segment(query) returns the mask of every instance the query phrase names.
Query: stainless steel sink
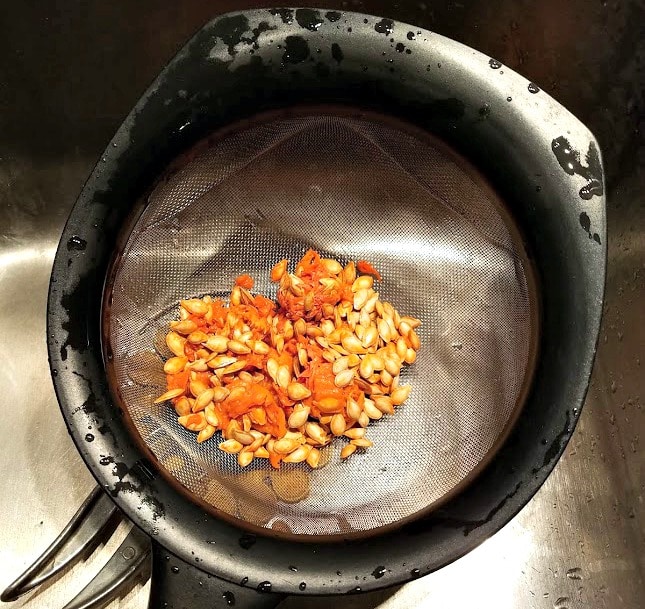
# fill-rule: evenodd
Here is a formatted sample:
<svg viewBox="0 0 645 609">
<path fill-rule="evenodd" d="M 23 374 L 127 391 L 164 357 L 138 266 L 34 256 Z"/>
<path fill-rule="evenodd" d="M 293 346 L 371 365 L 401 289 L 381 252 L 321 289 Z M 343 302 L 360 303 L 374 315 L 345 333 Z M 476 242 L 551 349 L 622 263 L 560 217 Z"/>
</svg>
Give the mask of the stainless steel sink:
<svg viewBox="0 0 645 609">
<path fill-rule="evenodd" d="M 482 50 L 531 79 L 582 119 L 599 139 L 604 156 L 608 190 L 608 270 L 605 312 L 592 382 L 579 425 L 558 466 L 539 493 L 511 523 L 469 555 L 434 574 L 397 589 L 333 600 L 337 609 L 443 607 L 638 609 L 645 598 L 645 416 L 642 397 L 645 386 L 645 147 L 643 139 L 645 34 L 642 2 L 572 0 L 568 3 L 490 2 L 472 1 L 441 3 L 319 2 L 323 7 L 358 10 L 413 22 Z M 108 3 L 61 2 L 37 8 L 17 2 L 4 7 L 0 30 L 4 52 L 0 61 L 0 440 L 4 474 L 0 483 L 0 572 L 2 589 L 38 556 L 72 516 L 94 483 L 66 432 L 53 391 L 46 354 L 45 306 L 51 263 L 66 216 L 101 151 L 145 87 L 189 36 L 215 14 L 236 9 L 234 1 L 211 3 L 189 0 L 180 4 L 134 3 L 121 7 Z M 75 595 L 115 550 L 129 528 L 123 523 L 107 544 L 52 583 L 11 605 L 32 608 L 61 606 Z M 146 607 L 147 585 L 136 588 L 112 607 Z M 329 599 L 286 599 L 284 609 L 328 607 Z"/>
</svg>

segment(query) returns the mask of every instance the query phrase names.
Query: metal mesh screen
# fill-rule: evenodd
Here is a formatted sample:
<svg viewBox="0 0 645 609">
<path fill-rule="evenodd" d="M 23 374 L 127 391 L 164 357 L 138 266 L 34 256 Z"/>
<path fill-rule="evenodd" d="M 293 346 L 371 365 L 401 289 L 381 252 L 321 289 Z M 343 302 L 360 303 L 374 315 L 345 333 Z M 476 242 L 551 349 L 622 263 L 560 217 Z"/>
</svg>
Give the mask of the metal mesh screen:
<svg viewBox="0 0 645 609">
<path fill-rule="evenodd" d="M 108 325 L 117 388 L 139 434 L 162 464 L 185 488 L 218 510 L 253 525 L 301 535 L 342 535 L 371 531 L 413 516 L 446 496 L 470 474 L 490 452 L 516 412 L 531 365 L 535 305 L 521 243 L 489 190 L 453 155 L 426 137 L 379 118 L 322 114 L 274 118 L 231 131 L 158 183 L 127 241 L 115 271 Z M 306 464 L 284 465 L 279 472 L 258 459 L 242 471 L 235 457 L 218 450 L 219 433 L 203 445 L 177 424 L 174 410 L 167 404 L 153 405 L 151 400 L 165 390 L 162 357 L 168 356 L 163 338 L 181 298 L 228 295 L 236 276 L 246 272 L 256 279 L 255 291 L 275 297 L 275 286 L 269 282 L 269 268 L 283 257 L 296 262 L 309 247 L 341 262 L 367 258 L 384 276 L 376 289 L 402 313 L 422 319 L 420 355 L 401 380 L 413 386 L 411 397 L 396 413 L 371 424 L 367 432 L 375 446 L 340 463 L 336 443 L 323 450 L 324 467 L 311 471 Z"/>
</svg>

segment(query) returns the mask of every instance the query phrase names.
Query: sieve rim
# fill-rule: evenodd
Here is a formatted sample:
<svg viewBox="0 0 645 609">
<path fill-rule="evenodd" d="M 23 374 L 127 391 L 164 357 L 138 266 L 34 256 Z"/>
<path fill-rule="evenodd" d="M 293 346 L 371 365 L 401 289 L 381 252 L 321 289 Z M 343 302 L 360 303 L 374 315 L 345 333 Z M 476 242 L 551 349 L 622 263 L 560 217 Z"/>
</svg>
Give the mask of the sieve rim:
<svg viewBox="0 0 645 609">
<path fill-rule="evenodd" d="M 486 176 L 463 155 L 436 135 L 417 125 L 397 117 L 354 105 L 328 104 L 298 104 L 300 105 L 260 112 L 227 124 L 206 135 L 174 158 L 135 202 L 119 229 L 106 274 L 101 305 L 101 351 L 110 395 L 123 415 L 122 419 L 131 439 L 173 490 L 215 518 L 252 534 L 287 542 L 332 544 L 375 537 L 391 533 L 415 521 L 425 518 L 461 493 L 484 471 L 507 440 L 518 420 L 531 391 L 539 359 L 541 316 L 541 294 L 538 277 L 527 240 L 511 213 Z M 527 287 L 530 332 L 526 366 L 518 396 L 507 420 L 491 446 L 468 474 L 441 496 L 416 512 L 387 524 L 369 529 L 330 534 L 292 533 L 258 525 L 218 509 L 185 486 L 156 456 L 139 432 L 116 380 L 115 365 L 110 343 L 110 308 L 114 283 L 131 233 L 141 215 L 147 207 L 149 197 L 159 185 L 166 181 L 193 160 L 232 134 L 242 132 L 250 127 L 274 121 L 322 116 L 372 121 L 378 124 L 386 124 L 433 147 L 457 165 L 484 193 L 508 231 L 522 265 L 523 274 Z"/>
</svg>

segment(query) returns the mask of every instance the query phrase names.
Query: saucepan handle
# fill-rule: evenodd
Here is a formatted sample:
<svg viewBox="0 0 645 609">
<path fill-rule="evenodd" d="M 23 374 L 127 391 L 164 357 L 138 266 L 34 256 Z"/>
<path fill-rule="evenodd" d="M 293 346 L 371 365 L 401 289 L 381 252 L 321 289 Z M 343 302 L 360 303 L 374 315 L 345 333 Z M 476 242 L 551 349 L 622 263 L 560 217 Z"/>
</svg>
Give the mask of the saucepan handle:
<svg viewBox="0 0 645 609">
<path fill-rule="evenodd" d="M 253 588 L 247 588 L 227 582 L 209 574 L 181 560 L 153 540 L 152 547 L 152 572 L 151 591 L 148 609 L 227 609 L 233 606 L 237 609 L 270 609 L 276 607 L 285 597 L 279 594 L 258 592 Z"/>
</svg>

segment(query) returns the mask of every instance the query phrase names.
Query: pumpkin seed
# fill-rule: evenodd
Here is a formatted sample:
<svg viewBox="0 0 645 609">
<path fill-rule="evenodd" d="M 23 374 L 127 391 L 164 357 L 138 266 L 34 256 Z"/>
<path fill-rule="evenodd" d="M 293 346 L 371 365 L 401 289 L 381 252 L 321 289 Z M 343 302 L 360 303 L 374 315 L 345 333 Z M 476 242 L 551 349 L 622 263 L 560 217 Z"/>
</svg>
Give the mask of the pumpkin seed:
<svg viewBox="0 0 645 609">
<path fill-rule="evenodd" d="M 358 337 L 355 334 L 347 332 L 342 338 L 341 341 L 342 346 L 350 353 L 358 354 L 366 351 Z"/>
<path fill-rule="evenodd" d="M 343 281 L 347 284 L 353 284 L 355 280 L 356 276 L 356 268 L 354 262 L 350 261 L 343 270 Z"/>
<path fill-rule="evenodd" d="M 365 399 L 363 407 L 364 412 L 370 419 L 375 420 L 382 418 L 383 414 L 375 405 L 371 399 Z"/>
<path fill-rule="evenodd" d="M 366 430 L 361 427 L 357 428 L 352 428 L 345 431 L 343 435 L 353 440 L 356 439 L 365 437 Z"/>
<path fill-rule="evenodd" d="M 247 466 L 252 462 L 254 457 L 254 453 L 249 451 L 243 451 L 238 453 L 238 464 L 243 468 Z"/>
<path fill-rule="evenodd" d="M 352 446 L 353 445 L 357 447 L 365 448 L 373 446 L 373 443 L 368 439 L 363 437 L 363 438 L 352 439 L 350 442 Z"/>
<path fill-rule="evenodd" d="M 239 341 L 235 340 L 229 340 L 227 344 L 228 348 L 232 353 L 240 355 L 250 353 L 251 349 L 246 345 Z"/>
<path fill-rule="evenodd" d="M 209 306 L 205 302 L 200 299 L 189 299 L 180 301 L 181 306 L 188 310 L 191 313 L 197 315 L 204 315 L 209 310 Z"/>
<path fill-rule="evenodd" d="M 330 428 L 332 433 L 336 436 L 340 436 L 345 432 L 346 428 L 346 423 L 344 418 L 342 414 L 337 414 L 332 417 L 330 424 Z"/>
<path fill-rule="evenodd" d="M 283 389 L 287 389 L 291 381 L 291 371 L 287 365 L 279 365 L 276 375 L 276 383 Z"/>
<path fill-rule="evenodd" d="M 268 459 L 270 455 L 267 449 L 263 446 L 261 446 L 254 452 L 254 456 L 257 458 L 263 458 Z"/>
<path fill-rule="evenodd" d="M 368 289 L 372 288 L 373 284 L 373 278 L 368 275 L 362 275 L 354 280 L 352 284 L 352 292 L 356 292 L 361 289 Z"/>
<path fill-rule="evenodd" d="M 284 259 L 279 262 L 273 266 L 270 273 L 271 281 L 276 282 L 280 281 L 280 280 L 284 275 L 287 269 L 288 260 Z"/>
<path fill-rule="evenodd" d="M 181 397 L 176 401 L 175 406 L 175 411 L 178 416 L 184 416 L 190 414 L 191 410 L 191 403 L 187 397 Z"/>
<path fill-rule="evenodd" d="M 407 400 L 410 394 L 411 390 L 411 385 L 404 385 L 396 388 L 390 393 L 390 398 L 393 404 L 398 406 Z"/>
<path fill-rule="evenodd" d="M 310 438 L 314 440 L 321 445 L 326 443 L 327 439 L 327 435 L 320 425 L 316 423 L 312 422 L 307 422 L 305 425 L 305 432 Z"/>
<path fill-rule="evenodd" d="M 312 469 L 316 469 L 318 467 L 320 460 L 320 450 L 314 447 L 312 447 L 308 454 L 306 458 L 306 462 Z"/>
<path fill-rule="evenodd" d="M 310 445 L 305 444 L 300 446 L 297 448 L 282 460 L 286 463 L 299 463 L 305 461 L 311 449 Z"/>
<path fill-rule="evenodd" d="M 184 394 L 184 389 L 180 388 L 175 388 L 167 391 L 152 402 L 156 404 L 169 400 L 173 399 L 180 396 Z"/>
<path fill-rule="evenodd" d="M 241 444 L 245 446 L 251 445 L 255 439 L 251 434 L 246 431 L 242 430 L 233 430 L 233 438 Z"/>
<path fill-rule="evenodd" d="M 295 408 L 288 420 L 288 424 L 290 428 L 298 428 L 304 425 L 307 421 L 310 412 L 310 408 L 302 406 L 302 404 L 299 404 L 300 408 Z"/>
<path fill-rule="evenodd" d="M 208 336 L 204 331 L 198 330 L 190 333 L 187 338 L 188 342 L 192 344 L 199 344 L 204 342 L 208 340 Z"/>
<path fill-rule="evenodd" d="M 392 398 L 388 396 L 375 396 L 371 399 L 376 408 L 384 414 L 394 414 L 394 410 Z"/>
<path fill-rule="evenodd" d="M 191 431 L 198 432 L 204 429 L 208 424 L 203 413 L 201 412 L 199 413 L 191 414 L 184 416 L 178 417 L 178 423 L 187 429 Z"/>
<path fill-rule="evenodd" d="M 370 355 L 366 355 L 362 360 L 359 367 L 359 372 L 362 377 L 366 379 L 370 378 L 374 372 L 374 369 Z"/>
<path fill-rule="evenodd" d="M 354 369 L 348 369 L 342 371 L 337 374 L 334 379 L 334 383 L 338 388 L 343 388 L 351 384 L 354 378 Z"/>
<path fill-rule="evenodd" d="M 346 411 L 348 416 L 353 420 L 358 420 L 362 412 L 360 405 L 354 400 L 350 398 L 347 403 Z"/>
<path fill-rule="evenodd" d="M 311 391 L 304 385 L 300 383 L 294 382 L 290 382 L 287 387 L 287 393 L 290 399 L 297 401 L 299 401 L 311 396 Z"/>
<path fill-rule="evenodd" d="M 215 427 L 219 427 L 219 420 L 213 406 L 209 404 L 204 411 L 205 417 L 208 424 Z"/>
<path fill-rule="evenodd" d="M 171 331 L 166 335 L 165 340 L 167 346 L 174 355 L 178 357 L 185 357 L 184 347 L 186 339 L 181 336 L 175 332 Z"/>
<path fill-rule="evenodd" d="M 196 440 L 199 444 L 211 438 L 214 434 L 216 430 L 215 426 L 208 424 L 205 428 L 200 431 L 199 432 Z"/>
<path fill-rule="evenodd" d="M 205 391 L 206 391 L 210 388 L 206 384 L 200 381 L 190 381 L 189 386 L 190 391 L 195 398 L 196 398 Z"/>
<path fill-rule="evenodd" d="M 164 372 L 167 374 L 176 374 L 184 370 L 184 368 L 188 361 L 187 357 L 180 357 L 176 356 L 167 360 L 164 365 Z"/>
<path fill-rule="evenodd" d="M 283 438 L 278 440 L 274 443 L 273 450 L 275 452 L 282 455 L 288 455 L 297 448 L 300 444 L 296 440 L 289 438 Z"/>
<path fill-rule="evenodd" d="M 189 319 L 187 319 L 177 322 L 171 322 L 170 327 L 176 332 L 183 335 L 188 335 L 198 329 L 197 324 L 193 321 Z"/>
<path fill-rule="evenodd" d="M 230 439 L 222 442 L 218 445 L 219 449 L 230 454 L 234 454 L 238 453 L 242 450 L 243 446 L 241 443 L 234 439 Z"/>
</svg>

